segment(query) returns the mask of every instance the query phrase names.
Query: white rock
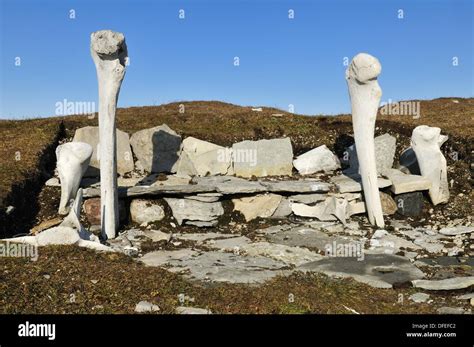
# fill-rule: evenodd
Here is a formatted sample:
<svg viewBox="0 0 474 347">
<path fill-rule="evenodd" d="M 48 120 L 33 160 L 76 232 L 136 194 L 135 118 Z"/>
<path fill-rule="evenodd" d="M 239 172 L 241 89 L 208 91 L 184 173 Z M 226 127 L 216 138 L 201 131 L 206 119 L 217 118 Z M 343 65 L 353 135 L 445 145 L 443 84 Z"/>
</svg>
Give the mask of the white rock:
<svg viewBox="0 0 474 347">
<path fill-rule="evenodd" d="M 423 176 L 430 180 L 431 186 L 429 190 L 429 194 L 433 204 L 436 205 L 442 203 L 446 203 L 449 199 L 449 189 L 447 177 L 447 162 L 440 149 L 443 144 L 449 138 L 440 134 L 441 130 L 440 128 L 422 125 L 417 127 L 413 131 L 411 141 L 411 145 L 416 155 L 422 177 Z"/>
<path fill-rule="evenodd" d="M 141 301 L 136 305 L 135 310 L 135 312 L 139 313 L 154 312 L 160 311 L 160 307 L 147 301 Z"/>
<path fill-rule="evenodd" d="M 124 35 L 119 33 L 108 30 L 103 30 L 91 33 L 91 40 L 90 49 L 92 58 L 96 66 L 99 90 L 99 130 L 100 148 L 99 152 L 100 164 L 101 192 L 101 233 L 104 238 L 114 238 L 119 224 L 118 197 L 117 188 L 117 152 L 115 116 L 117 102 L 121 84 L 124 77 L 128 58 L 128 53 Z"/>
<path fill-rule="evenodd" d="M 344 199 L 337 198 L 333 196 L 328 198 L 323 202 L 319 203 L 313 206 L 297 203 L 292 203 L 291 206 L 293 213 L 298 216 L 307 217 L 313 217 L 318 219 L 321 221 L 329 221 L 340 220 L 344 225 L 348 216 L 348 201 Z"/>
<path fill-rule="evenodd" d="M 133 221 L 139 224 L 145 223 L 149 223 L 162 220 L 165 217 L 165 213 L 162 207 L 150 200 L 138 199 L 133 199 L 130 205 L 130 212 L 132 221 Z"/>
<path fill-rule="evenodd" d="M 209 142 L 197 139 L 193 137 L 188 137 L 182 142 L 180 158 L 177 167 L 177 176 L 199 176 L 232 174 L 232 149 L 220 146 L 219 146 Z"/>
<path fill-rule="evenodd" d="M 400 194 L 404 193 L 417 191 L 428 190 L 431 186 L 431 181 L 423 176 L 406 174 L 396 169 L 391 169 L 386 171 L 385 175 L 389 178 L 392 183 L 391 190 L 394 194 Z"/>
<path fill-rule="evenodd" d="M 291 175 L 293 166 L 293 153 L 290 138 L 277 139 L 253 141 L 242 141 L 233 145 L 232 150 L 234 170 L 235 175 L 245 177 L 249 177 L 254 176 L 258 177 L 278 175 Z"/>
<path fill-rule="evenodd" d="M 71 200 L 75 198 L 77 192 L 83 175 L 87 169 L 92 153 L 92 147 L 88 144 L 80 142 L 70 142 L 59 146 L 56 149 L 57 167 L 61 183 L 61 197 L 59 207 L 59 214 L 64 215 L 70 211 Z"/>
<path fill-rule="evenodd" d="M 139 169 L 154 173 L 163 172 L 176 173 L 181 144 L 181 137 L 174 131 L 165 124 L 163 125 L 139 131 L 132 135 L 130 141 L 134 153 L 138 160 L 136 164 Z"/>
<path fill-rule="evenodd" d="M 57 245 L 70 245 L 77 244 L 80 239 L 78 232 L 74 228 L 67 227 L 57 226 L 59 227 L 54 227 L 46 230 L 40 233 L 36 236 L 37 240 L 38 246 Z"/>
<path fill-rule="evenodd" d="M 381 66 L 379 62 L 376 58 L 364 53 L 360 53 L 354 57 L 349 67 L 346 71 L 346 78 L 350 94 L 352 110 L 352 119 L 354 132 L 354 136 L 359 165 L 367 211 L 370 223 L 379 227 L 384 227 L 384 222 L 382 208 L 377 183 L 377 175 L 374 140 L 375 121 L 380 100 L 382 93 L 380 86 L 378 85 L 377 78 L 381 71 Z"/>
<path fill-rule="evenodd" d="M 420 293 L 415 293 L 410 296 L 409 299 L 416 303 L 423 303 L 428 301 L 430 297 L 430 295 L 429 294 L 418 292 Z"/>
<path fill-rule="evenodd" d="M 83 127 L 76 130 L 74 135 L 73 142 L 85 142 L 92 146 L 93 152 L 89 165 L 89 167 L 85 174 L 86 177 L 92 177 L 99 176 L 100 164 L 98 151 L 100 150 L 99 141 L 99 127 L 87 126 L 88 127 Z M 134 170 L 134 164 L 132 151 L 130 145 L 128 133 L 122 131 L 117 128 L 116 135 L 117 157 L 117 172 L 122 175 Z"/>
<path fill-rule="evenodd" d="M 312 174 L 319 171 L 330 172 L 338 169 L 341 167 L 340 162 L 337 156 L 332 153 L 324 144 L 303 154 L 297 157 L 293 162 L 294 167 L 297 169 L 300 174 L 304 175 L 308 174 Z"/>
<path fill-rule="evenodd" d="M 272 194 L 262 194 L 258 195 L 236 199 L 232 199 L 234 206 L 234 211 L 240 211 L 244 216 L 246 221 L 252 220 L 258 217 L 265 218 L 271 217 L 278 207 L 282 199 L 282 195 Z"/>
</svg>

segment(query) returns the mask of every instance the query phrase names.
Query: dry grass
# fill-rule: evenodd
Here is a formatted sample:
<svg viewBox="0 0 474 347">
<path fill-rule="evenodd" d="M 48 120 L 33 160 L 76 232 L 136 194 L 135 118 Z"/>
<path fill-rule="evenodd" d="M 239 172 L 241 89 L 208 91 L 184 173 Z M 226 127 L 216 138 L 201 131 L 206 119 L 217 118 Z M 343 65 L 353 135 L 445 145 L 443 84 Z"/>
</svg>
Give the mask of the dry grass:
<svg viewBox="0 0 474 347">
<path fill-rule="evenodd" d="M 433 305 L 410 303 L 407 299 L 414 291 L 410 289 L 382 290 L 372 288 L 349 279 L 341 280 L 331 279 L 323 275 L 295 274 L 288 277 L 278 277 L 260 286 L 225 284 L 206 287 L 185 280 L 178 275 L 159 268 L 146 267 L 124 255 L 114 254 L 102 254 L 72 246 L 53 246 L 39 249 L 39 259 L 35 262 L 23 259 L 0 258 L 0 313 L 34 313 L 38 314 L 51 313 L 61 314 L 68 313 L 133 313 L 136 304 L 143 299 L 157 304 L 161 309 L 160 313 L 173 313 L 176 307 L 182 305 L 179 301 L 179 293 L 194 299 L 194 302 L 187 302 L 186 305 L 210 309 L 214 313 L 266 314 L 271 313 L 283 314 L 290 313 L 337 313 L 344 314 L 351 313 L 344 306 L 355 310 L 360 313 L 434 313 Z M 399 303 L 399 294 L 403 294 L 404 302 Z"/>
</svg>

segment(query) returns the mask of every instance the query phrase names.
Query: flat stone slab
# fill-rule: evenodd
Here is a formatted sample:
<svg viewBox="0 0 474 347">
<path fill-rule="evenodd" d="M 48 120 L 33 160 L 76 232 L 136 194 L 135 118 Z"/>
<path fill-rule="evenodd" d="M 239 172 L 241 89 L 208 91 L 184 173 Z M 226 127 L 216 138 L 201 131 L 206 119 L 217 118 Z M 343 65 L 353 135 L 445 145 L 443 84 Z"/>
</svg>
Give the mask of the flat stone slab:
<svg viewBox="0 0 474 347">
<path fill-rule="evenodd" d="M 405 174 L 399 170 L 393 169 L 389 169 L 385 174 L 392 182 L 391 191 L 395 194 L 399 194 L 411 192 L 418 191 L 428 190 L 431 186 L 431 181 L 424 176 L 416 175 Z"/>
<path fill-rule="evenodd" d="M 178 195 L 189 194 L 218 193 L 227 195 L 259 193 L 271 192 L 276 193 L 324 193 L 330 191 L 332 185 L 324 182 L 312 180 L 284 181 L 249 181 L 245 179 L 229 176 L 213 176 L 209 177 L 196 177 L 192 180 L 192 184 L 162 184 L 144 185 L 128 187 L 119 187 L 118 190 L 119 197 L 134 197 L 148 195 Z M 100 187 L 96 184 L 95 186 L 84 189 L 83 194 L 84 198 L 96 197 L 100 196 Z"/>
<path fill-rule="evenodd" d="M 145 265 L 150 266 L 163 266 L 169 263 L 174 263 L 176 267 L 180 262 L 184 262 L 194 256 L 198 254 L 198 252 L 190 249 L 179 249 L 181 250 L 169 251 L 159 251 L 151 252 L 146 254 L 140 259 Z"/>
<path fill-rule="evenodd" d="M 337 176 L 331 177 L 330 181 L 338 187 L 340 193 L 358 192 L 362 191 L 361 179 L 359 175 L 341 175 Z M 378 178 L 378 185 L 379 189 L 388 187 L 392 185 L 392 183 L 390 180 L 382 178 Z"/>
<path fill-rule="evenodd" d="M 384 230 L 381 229 L 376 231 L 370 241 L 370 249 L 377 253 L 394 254 L 398 252 L 402 248 L 406 250 L 408 249 L 413 250 L 420 250 L 421 246 L 417 245 L 411 241 L 405 239 L 401 237 L 394 235 Z"/>
<path fill-rule="evenodd" d="M 278 275 L 287 275 L 291 272 L 285 263 L 259 256 L 255 257 L 236 255 L 238 254 L 215 251 L 200 253 L 195 251 L 187 250 L 181 250 L 177 251 L 157 251 L 146 254 L 141 259 L 147 266 L 166 266 L 169 271 L 182 273 L 188 278 L 202 281 L 213 282 L 244 283 L 252 284 L 261 283 Z"/>
<path fill-rule="evenodd" d="M 353 239 L 334 235 L 329 235 L 322 231 L 304 226 L 301 226 L 293 228 L 279 231 L 275 233 L 267 234 L 267 239 L 271 242 L 288 246 L 315 248 L 321 251 L 326 251 L 327 246 L 331 247 L 335 244 L 345 244 L 358 242 Z"/>
<path fill-rule="evenodd" d="M 301 265 L 305 263 L 321 259 L 321 255 L 304 248 L 283 245 L 266 242 L 253 242 L 248 238 L 244 236 L 234 238 L 230 238 L 221 240 L 210 240 L 205 244 L 212 248 L 219 249 L 222 251 L 233 252 L 237 254 L 244 254 L 250 256 L 262 256 L 271 258 L 289 265 Z"/>
<path fill-rule="evenodd" d="M 195 315 L 212 314 L 212 312 L 210 310 L 201 308 L 191 307 L 180 306 L 176 308 L 175 312 L 178 314 L 188 314 Z"/>
<path fill-rule="evenodd" d="M 414 287 L 423 289 L 428 290 L 455 290 L 464 289 L 474 285 L 474 276 L 467 277 L 458 277 L 440 280 L 411 280 Z"/>
<path fill-rule="evenodd" d="M 439 232 L 441 234 L 449 236 L 453 236 L 465 234 L 474 232 L 474 227 L 462 226 L 458 226 L 456 227 L 448 227 L 440 229 Z"/>
<path fill-rule="evenodd" d="M 359 282 L 364 283 L 376 288 L 392 288 L 394 283 L 403 283 L 424 277 L 424 274 L 406 258 L 394 255 L 380 254 L 365 254 L 364 259 L 361 261 L 354 257 L 333 257 L 305 264 L 297 268 L 297 270 L 323 273 L 329 276 L 336 277 L 349 277 Z"/>
<path fill-rule="evenodd" d="M 209 232 L 207 233 L 189 233 L 185 234 L 181 233 L 175 234 L 174 233 L 173 238 L 181 240 L 189 241 L 193 241 L 199 243 L 197 244 L 202 243 L 208 240 L 217 239 L 231 238 L 235 238 L 236 236 L 237 235 L 229 234 L 225 234 L 213 232 Z"/>
</svg>

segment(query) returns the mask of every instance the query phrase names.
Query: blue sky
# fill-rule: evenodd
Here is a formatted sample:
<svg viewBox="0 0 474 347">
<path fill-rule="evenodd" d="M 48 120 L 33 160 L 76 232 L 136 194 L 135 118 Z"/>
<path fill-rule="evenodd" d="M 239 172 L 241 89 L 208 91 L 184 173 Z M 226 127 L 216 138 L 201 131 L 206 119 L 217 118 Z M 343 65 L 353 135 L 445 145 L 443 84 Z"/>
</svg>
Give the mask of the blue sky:
<svg viewBox="0 0 474 347">
<path fill-rule="evenodd" d="M 445 96 L 469 97 L 474 95 L 473 32 L 473 2 L 469 0 L 430 1 L 426 0 L 296 1 L 143 1 L 104 1 L 0 0 L 0 63 L 0 118 L 15 118 L 49 116 L 55 115 L 57 102 L 66 99 L 73 102 L 97 102 L 97 87 L 96 72 L 89 51 L 90 32 L 102 29 L 110 29 L 125 33 L 130 59 L 119 100 L 119 107 L 153 105 L 184 100 L 219 100 L 242 105 L 274 106 L 285 110 L 292 103 L 297 114 L 334 114 L 350 112 L 350 105 L 344 75 L 344 57 L 351 58 L 359 52 L 366 52 L 378 57 L 382 65 L 382 74 L 378 79 L 383 91 L 382 101 L 410 99 L 428 99 Z M 179 19 L 179 9 L 185 10 L 185 19 Z M 289 9 L 294 10 L 294 19 L 287 18 Z M 15 66 L 15 57 L 21 57 L 21 66 Z M 234 66 L 234 57 L 239 57 L 241 66 Z M 75 12 L 76 19 L 68 18 L 72 8 Z M 453 57 L 457 57 L 458 65 L 453 67 Z M 399 19 L 399 9 L 403 10 L 403 19 Z"/>
</svg>

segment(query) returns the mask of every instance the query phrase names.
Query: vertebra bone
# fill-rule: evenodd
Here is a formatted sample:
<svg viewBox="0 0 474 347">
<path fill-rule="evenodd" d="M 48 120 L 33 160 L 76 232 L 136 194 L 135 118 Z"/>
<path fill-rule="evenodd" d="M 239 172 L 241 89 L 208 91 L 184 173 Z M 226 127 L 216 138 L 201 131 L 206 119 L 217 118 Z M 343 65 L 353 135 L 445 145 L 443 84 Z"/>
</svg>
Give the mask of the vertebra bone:
<svg viewBox="0 0 474 347">
<path fill-rule="evenodd" d="M 61 184 L 61 196 L 58 214 L 65 215 L 69 213 L 71 202 L 75 197 L 79 187 L 82 177 L 88 166 L 93 150 L 89 144 L 80 142 L 70 142 L 56 147 L 57 167 Z"/>
<path fill-rule="evenodd" d="M 431 187 L 429 190 L 429 195 L 434 205 L 448 202 L 449 198 L 449 187 L 447 177 L 447 162 L 440 149 L 442 145 L 449 137 L 440 134 L 441 129 L 437 127 L 431 127 L 422 125 L 415 128 L 412 133 L 411 145 L 416 155 L 417 161 L 420 169 L 421 175 L 427 178 L 431 181 Z"/>
</svg>

